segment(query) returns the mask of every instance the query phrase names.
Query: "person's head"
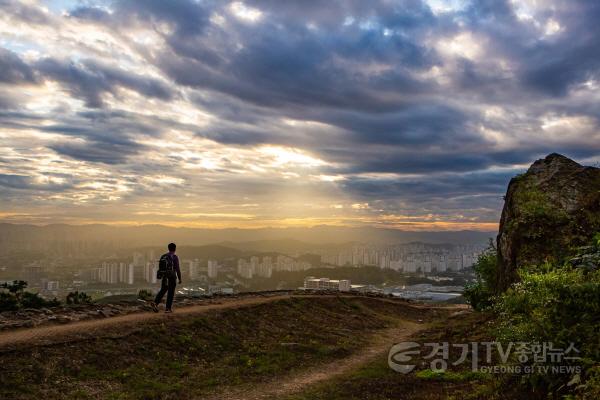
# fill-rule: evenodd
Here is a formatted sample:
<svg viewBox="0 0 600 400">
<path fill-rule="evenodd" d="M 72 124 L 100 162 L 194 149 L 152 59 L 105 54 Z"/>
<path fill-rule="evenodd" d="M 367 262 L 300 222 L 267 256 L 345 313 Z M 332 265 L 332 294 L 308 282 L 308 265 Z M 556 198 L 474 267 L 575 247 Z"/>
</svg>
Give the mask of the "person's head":
<svg viewBox="0 0 600 400">
<path fill-rule="evenodd" d="M 168 250 L 171 252 L 175 252 L 176 250 L 176 244 L 174 243 L 169 243 L 168 246 Z"/>
</svg>

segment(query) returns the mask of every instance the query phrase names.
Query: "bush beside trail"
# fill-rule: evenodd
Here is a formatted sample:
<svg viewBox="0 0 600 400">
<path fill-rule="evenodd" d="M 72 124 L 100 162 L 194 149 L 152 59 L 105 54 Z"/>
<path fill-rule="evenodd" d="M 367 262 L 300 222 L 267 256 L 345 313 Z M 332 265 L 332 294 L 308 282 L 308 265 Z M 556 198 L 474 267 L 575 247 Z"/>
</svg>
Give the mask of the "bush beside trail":
<svg viewBox="0 0 600 400">
<path fill-rule="evenodd" d="M 561 263 L 552 262 L 521 267 L 518 271 L 519 281 L 502 294 L 494 296 L 493 285 L 494 274 L 490 272 L 496 257 L 495 249 L 491 248 L 480 257 L 475 267 L 479 281 L 466 288 L 465 296 L 474 309 L 490 311 L 496 315 L 495 321 L 496 340 L 503 343 L 515 342 L 538 343 L 551 343 L 554 349 L 571 350 L 565 357 L 577 357 L 573 359 L 562 359 L 560 365 L 581 367 L 581 373 L 563 374 L 533 374 L 523 375 L 518 383 L 532 392 L 577 399 L 595 399 L 600 397 L 600 335 L 598 331 L 600 324 L 600 232 L 589 245 L 578 248 Z M 515 358 L 509 363 L 520 363 Z M 535 362 L 528 361 L 529 365 L 536 366 Z M 510 378 L 510 385 L 515 382 Z"/>
<path fill-rule="evenodd" d="M 55 298 L 51 300 L 46 300 L 37 293 L 29 292 L 25 290 L 28 285 L 26 281 L 16 280 L 11 283 L 6 282 L 0 285 L 0 311 L 14 311 L 25 308 L 39 308 L 59 306 L 60 302 Z"/>
</svg>

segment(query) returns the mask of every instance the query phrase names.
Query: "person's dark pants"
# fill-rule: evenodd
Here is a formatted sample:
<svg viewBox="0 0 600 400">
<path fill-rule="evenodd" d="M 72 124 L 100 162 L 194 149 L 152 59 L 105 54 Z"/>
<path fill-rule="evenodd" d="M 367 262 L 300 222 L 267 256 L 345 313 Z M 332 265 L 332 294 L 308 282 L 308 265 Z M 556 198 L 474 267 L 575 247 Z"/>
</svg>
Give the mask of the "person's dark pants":
<svg viewBox="0 0 600 400">
<path fill-rule="evenodd" d="M 173 302 L 176 285 L 177 276 L 175 271 L 170 272 L 166 272 L 162 279 L 160 291 L 156 294 L 155 303 L 160 304 L 165 293 L 167 293 L 166 308 L 167 310 L 171 310 L 172 304 Z"/>
</svg>

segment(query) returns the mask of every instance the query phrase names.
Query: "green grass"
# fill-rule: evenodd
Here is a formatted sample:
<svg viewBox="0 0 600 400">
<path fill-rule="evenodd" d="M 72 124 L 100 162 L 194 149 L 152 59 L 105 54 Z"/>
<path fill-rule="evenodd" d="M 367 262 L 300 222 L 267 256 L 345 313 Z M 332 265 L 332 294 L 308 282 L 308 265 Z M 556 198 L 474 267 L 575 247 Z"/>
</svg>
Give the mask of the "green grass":
<svg viewBox="0 0 600 400">
<path fill-rule="evenodd" d="M 301 370 L 320 363 L 345 357 L 360 349 L 376 330 L 389 327 L 399 315 L 416 319 L 418 314 L 400 304 L 391 304 L 368 298 L 339 299 L 332 298 L 296 298 L 236 309 L 214 310 L 201 315 L 184 317 L 146 323 L 124 337 L 116 338 L 102 338 L 35 348 L 26 348 L 3 354 L 0 366 L 0 384 L 2 388 L 2 399 L 29 399 L 43 396 L 44 400 L 81 398 L 124 399 L 191 399 L 228 386 L 249 385 Z M 121 328 L 116 326 L 113 335 L 119 334 Z"/>
<path fill-rule="evenodd" d="M 386 353 L 377 359 L 345 375 L 307 389 L 301 392 L 284 398 L 283 400 L 365 400 L 412 399 L 417 400 L 452 399 L 493 399 L 497 400 L 534 398 L 528 393 L 521 394 L 511 391 L 491 374 L 470 371 L 470 362 L 457 366 L 451 366 L 444 372 L 436 372 L 428 368 L 428 360 L 415 358 L 416 370 L 405 375 L 394 371 L 388 366 Z M 457 343 L 489 340 L 493 333 L 492 315 L 483 313 L 461 315 L 459 318 L 441 319 L 430 324 L 430 328 L 417 334 L 410 339 L 417 342 L 447 342 Z M 456 354 L 450 357 L 456 360 Z"/>
<path fill-rule="evenodd" d="M 457 372 L 446 370 L 448 371 L 435 371 L 428 369 L 427 369 L 416 372 L 416 376 L 421 379 L 437 381 L 459 382 L 470 381 L 475 381 L 480 380 L 482 381 L 490 379 L 490 375 L 485 373 L 474 371 L 461 371 Z"/>
<path fill-rule="evenodd" d="M 342 377 L 318 385 L 300 393 L 284 398 L 284 400 L 356 400 L 419 399 L 445 399 L 454 397 L 458 399 L 467 398 L 469 392 L 472 391 L 480 377 L 471 376 L 465 373 L 452 372 L 442 376 L 434 376 L 423 371 L 403 375 L 388 368 L 386 356 L 381 358 L 362 367 L 357 370 Z"/>
</svg>

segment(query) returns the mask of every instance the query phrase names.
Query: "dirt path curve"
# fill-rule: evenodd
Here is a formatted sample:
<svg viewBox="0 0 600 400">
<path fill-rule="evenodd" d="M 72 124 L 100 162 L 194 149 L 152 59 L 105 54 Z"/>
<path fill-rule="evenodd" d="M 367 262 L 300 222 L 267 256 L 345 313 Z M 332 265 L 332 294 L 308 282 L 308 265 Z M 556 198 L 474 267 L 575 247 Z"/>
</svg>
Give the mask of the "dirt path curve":
<svg viewBox="0 0 600 400">
<path fill-rule="evenodd" d="M 147 312 L 143 313 L 135 313 L 101 319 L 76 322 L 60 325 L 43 326 L 3 332 L 0 333 L 0 351 L 8 350 L 20 345 L 44 345 L 63 342 L 83 340 L 100 336 L 105 331 L 110 332 L 109 336 L 115 336 L 115 329 L 125 332 L 141 322 L 164 319 L 165 320 L 214 310 L 236 308 L 267 303 L 291 297 L 290 295 L 274 295 L 266 297 L 257 297 L 224 299 L 219 303 L 207 303 L 178 308 L 171 314 Z"/>
<path fill-rule="evenodd" d="M 401 326 L 380 331 L 372 337 L 372 341 L 357 353 L 344 359 L 331 362 L 314 367 L 304 372 L 294 374 L 276 381 L 264 383 L 251 387 L 238 387 L 205 397 L 201 397 L 202 400 L 255 400 L 278 399 L 306 390 L 309 386 L 324 382 L 351 372 L 387 353 L 392 345 L 405 340 L 415 333 L 425 328 L 426 325 L 407 321 L 403 321 Z"/>
<path fill-rule="evenodd" d="M 294 297 L 323 297 L 319 295 L 270 294 L 269 295 L 220 299 L 218 303 L 210 302 L 177 308 L 173 314 L 142 312 L 99 319 L 74 322 L 61 325 L 48 325 L 0 332 L 0 352 L 8 351 L 20 346 L 33 346 L 84 340 L 103 336 L 116 337 L 125 335 L 133 330 L 140 329 L 139 323 L 149 321 L 162 319 L 166 320 L 214 310 L 242 307 L 261 304 Z M 452 309 L 459 310 L 465 308 L 458 305 L 439 307 L 414 303 L 409 306 L 415 308 L 443 309 L 447 310 Z M 398 300 L 384 299 L 377 299 L 382 301 L 398 303 Z M 357 297 L 350 295 L 345 295 L 341 297 Z"/>
</svg>

